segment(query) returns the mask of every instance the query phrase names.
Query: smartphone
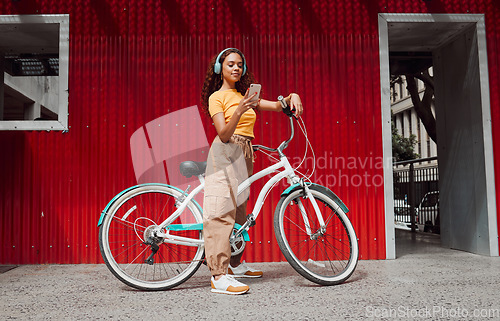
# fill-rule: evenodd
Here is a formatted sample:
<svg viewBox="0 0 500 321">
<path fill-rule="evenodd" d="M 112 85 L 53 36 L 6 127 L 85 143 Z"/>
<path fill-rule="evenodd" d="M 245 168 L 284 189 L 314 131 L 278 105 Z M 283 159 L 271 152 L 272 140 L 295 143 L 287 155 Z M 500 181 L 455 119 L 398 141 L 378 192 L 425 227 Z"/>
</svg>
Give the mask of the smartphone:
<svg viewBox="0 0 500 321">
<path fill-rule="evenodd" d="M 259 99 L 260 95 L 261 85 L 259 84 L 251 84 L 249 88 L 249 92 L 248 97 L 251 97 L 254 93 L 258 93 L 257 94 L 252 100 L 253 101 L 257 101 Z"/>
</svg>

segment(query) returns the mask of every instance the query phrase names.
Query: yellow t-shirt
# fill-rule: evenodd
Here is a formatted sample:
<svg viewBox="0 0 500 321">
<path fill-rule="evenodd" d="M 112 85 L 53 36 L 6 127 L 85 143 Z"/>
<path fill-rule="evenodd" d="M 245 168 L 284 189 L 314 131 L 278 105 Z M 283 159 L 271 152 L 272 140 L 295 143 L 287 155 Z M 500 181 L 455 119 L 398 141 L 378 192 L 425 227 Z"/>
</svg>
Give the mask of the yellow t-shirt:
<svg viewBox="0 0 500 321">
<path fill-rule="evenodd" d="M 218 91 L 213 93 L 209 98 L 209 112 L 211 117 L 220 112 L 224 113 L 226 125 L 229 122 L 239 103 L 243 97 L 236 89 L 228 89 L 230 90 Z M 256 119 L 256 114 L 253 109 L 249 109 L 241 116 L 234 133 L 235 134 L 246 136 L 254 138 L 253 129 Z"/>
</svg>

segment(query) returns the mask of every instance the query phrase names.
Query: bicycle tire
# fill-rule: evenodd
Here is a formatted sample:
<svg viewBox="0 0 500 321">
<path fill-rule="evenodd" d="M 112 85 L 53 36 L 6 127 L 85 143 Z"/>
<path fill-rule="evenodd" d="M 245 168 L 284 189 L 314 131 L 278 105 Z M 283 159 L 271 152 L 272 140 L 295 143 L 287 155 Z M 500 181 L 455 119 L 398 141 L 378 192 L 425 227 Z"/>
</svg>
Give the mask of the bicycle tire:
<svg viewBox="0 0 500 321">
<path fill-rule="evenodd" d="M 330 191 L 324 187 L 312 184 L 309 188 L 322 212 L 326 227 L 324 232 L 320 233 L 318 221 L 311 203 L 308 199 L 304 198 L 304 191 L 300 188 L 293 191 L 289 194 L 282 197 L 276 208 L 274 219 L 274 228 L 278 244 L 283 254 L 292 267 L 301 275 L 312 282 L 322 285 L 334 285 L 342 283 L 350 277 L 354 271 L 358 261 L 359 251 L 356 234 L 352 225 L 347 216 L 342 209 L 330 195 Z M 308 235 L 305 229 L 305 223 L 298 205 L 299 200 L 303 205 L 311 227 L 312 235 Z"/>
<path fill-rule="evenodd" d="M 165 240 L 157 239 L 153 242 L 159 246 L 158 251 L 152 256 L 154 263 L 149 265 L 146 261 L 152 254 L 152 245 L 145 244 L 150 233 L 151 228 L 164 221 L 176 208 L 176 200 L 181 196 L 182 192 L 170 186 L 160 184 L 156 185 L 148 184 L 139 186 L 130 189 L 117 198 L 111 205 L 100 227 L 99 236 L 100 251 L 105 262 L 110 271 L 123 283 L 140 290 L 165 290 L 175 287 L 189 279 L 198 269 L 203 260 L 204 252 L 204 245 L 194 247 L 162 242 Z M 195 202 L 191 201 L 179 218 L 172 223 L 202 223 L 202 211 Z M 199 230 L 191 230 L 187 231 L 175 231 L 176 235 L 203 240 L 203 233 Z"/>
</svg>

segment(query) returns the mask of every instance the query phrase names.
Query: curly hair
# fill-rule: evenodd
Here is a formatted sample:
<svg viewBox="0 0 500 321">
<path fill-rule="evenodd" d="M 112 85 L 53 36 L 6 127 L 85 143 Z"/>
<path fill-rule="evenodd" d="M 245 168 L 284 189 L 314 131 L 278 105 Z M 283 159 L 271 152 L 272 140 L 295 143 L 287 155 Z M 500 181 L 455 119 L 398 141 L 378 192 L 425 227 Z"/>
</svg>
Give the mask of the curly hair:
<svg viewBox="0 0 500 321">
<path fill-rule="evenodd" d="M 205 79 L 202 89 L 201 94 L 201 108 L 206 115 L 210 116 L 208 108 L 209 98 L 213 93 L 221 88 L 223 81 L 220 74 L 214 73 L 214 68 L 215 62 L 217 55 L 210 60 Z M 252 73 L 248 71 L 248 64 L 246 72 L 235 85 L 238 92 L 244 96 L 251 83 L 255 83 L 255 79 Z M 221 64 L 229 54 L 234 53 L 238 53 L 243 59 L 243 55 L 241 51 L 237 49 L 227 49 L 221 56 L 219 60 Z"/>
</svg>

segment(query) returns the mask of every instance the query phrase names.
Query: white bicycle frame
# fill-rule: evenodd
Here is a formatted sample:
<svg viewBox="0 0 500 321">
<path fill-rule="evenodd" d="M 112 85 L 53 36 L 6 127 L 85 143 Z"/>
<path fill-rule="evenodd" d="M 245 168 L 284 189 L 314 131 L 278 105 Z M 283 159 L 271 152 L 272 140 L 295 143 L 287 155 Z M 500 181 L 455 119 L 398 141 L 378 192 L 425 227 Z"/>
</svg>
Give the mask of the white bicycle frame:
<svg viewBox="0 0 500 321">
<path fill-rule="evenodd" d="M 288 140 L 282 143 L 278 149 L 272 149 L 262 146 L 258 146 L 261 148 L 274 151 L 278 151 L 280 155 L 280 160 L 276 163 L 268 167 L 249 177 L 238 186 L 238 196 L 253 184 L 257 180 L 275 172 L 284 167 L 284 169 L 270 178 L 260 192 L 251 214 L 253 221 L 257 218 L 265 201 L 266 197 L 275 184 L 287 176 L 291 186 L 301 182 L 301 187 L 305 190 L 306 196 L 311 202 L 316 213 L 321 230 L 325 225 L 321 212 L 314 197 L 307 186 L 295 173 L 287 158 L 281 151 L 287 146 L 293 137 L 293 119 L 290 120 L 292 131 L 291 136 Z M 191 201 L 204 187 L 205 183 L 203 175 L 198 176 L 200 183 L 180 204 L 178 208 L 165 220 L 156 227 L 156 235 L 161 238 L 164 238 L 164 242 L 189 246 L 199 246 L 205 242 L 202 240 L 172 235 L 168 229 L 167 226 L 173 223 L 183 212 Z M 302 203 L 299 200 L 298 205 L 303 217 L 306 231 L 310 237 L 314 233 L 311 231 L 309 222 Z M 250 226 L 248 219 L 245 224 L 239 228 L 237 232 L 231 238 L 238 237 L 244 230 L 248 230 Z"/>
</svg>

